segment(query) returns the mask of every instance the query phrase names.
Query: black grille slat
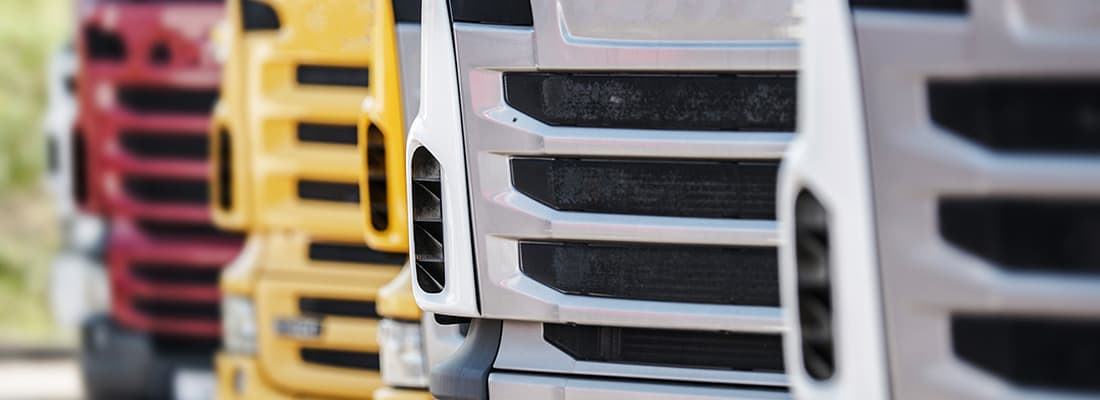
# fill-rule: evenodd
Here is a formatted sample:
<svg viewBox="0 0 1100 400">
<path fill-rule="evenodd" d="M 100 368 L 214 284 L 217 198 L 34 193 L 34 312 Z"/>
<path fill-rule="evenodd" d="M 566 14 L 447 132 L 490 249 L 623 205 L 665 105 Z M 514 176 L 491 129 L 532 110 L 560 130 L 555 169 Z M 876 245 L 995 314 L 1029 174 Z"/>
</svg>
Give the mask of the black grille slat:
<svg viewBox="0 0 1100 400">
<path fill-rule="evenodd" d="M 1009 152 L 1077 153 L 1094 154 L 1100 153 L 1100 80 L 1080 81 L 939 81 L 928 84 L 929 111 L 934 122 L 955 134 L 995 150 Z"/>
<path fill-rule="evenodd" d="M 127 153 L 144 158 L 158 158 L 203 161 L 208 159 L 209 145 L 207 135 L 182 132 L 146 132 L 129 131 L 121 133 L 120 142 Z"/>
<path fill-rule="evenodd" d="M 73 134 L 72 141 L 72 180 L 74 200 L 80 204 L 85 204 L 88 200 L 88 185 L 87 166 L 88 160 L 85 139 L 83 132 L 79 130 Z"/>
<path fill-rule="evenodd" d="M 313 261 L 351 263 L 400 266 L 405 264 L 407 257 L 407 253 L 393 253 L 377 251 L 365 245 L 358 245 L 314 242 L 309 245 L 308 254 L 309 259 Z"/>
<path fill-rule="evenodd" d="M 234 169 L 233 164 L 232 141 L 228 130 L 223 128 L 218 131 L 217 176 L 218 204 L 222 210 L 232 210 L 234 198 L 233 189 Z"/>
<path fill-rule="evenodd" d="M 219 230 L 211 224 L 174 222 L 144 220 L 137 223 L 138 229 L 144 234 L 156 240 L 208 240 L 219 241 L 240 242 L 243 238 L 242 234 Z"/>
<path fill-rule="evenodd" d="M 360 301 L 341 299 L 307 298 L 300 298 L 298 301 L 299 310 L 304 315 L 331 316 L 340 316 L 347 317 L 377 319 L 382 318 L 377 314 L 375 303 L 370 301 Z"/>
<path fill-rule="evenodd" d="M 220 306 L 216 303 L 193 303 L 161 300 L 143 299 L 134 299 L 131 303 L 137 312 L 150 317 L 165 318 L 193 319 L 202 320 L 220 321 Z"/>
<path fill-rule="evenodd" d="M 300 356 L 304 362 L 314 364 L 340 368 L 378 371 L 380 363 L 378 354 L 373 353 L 350 351 L 303 348 L 300 351 Z"/>
<path fill-rule="evenodd" d="M 784 371 L 781 336 L 777 334 L 730 333 L 698 331 L 543 324 L 544 339 L 576 359 L 582 361 L 694 368 L 780 373 Z"/>
<path fill-rule="evenodd" d="M 369 201 L 368 205 L 371 216 L 371 225 L 376 230 L 383 231 L 389 227 L 388 196 L 386 151 L 383 132 L 372 123 L 368 130 L 368 137 L 366 153 L 366 159 L 371 179 L 369 185 Z"/>
<path fill-rule="evenodd" d="M 208 200 L 208 183 L 204 180 L 193 180 L 158 178 L 132 177 L 125 177 L 124 186 L 128 194 L 142 201 L 153 203 L 164 204 L 205 205 Z"/>
<path fill-rule="evenodd" d="M 421 14 L 422 4 L 421 0 L 392 0 L 392 6 L 395 22 L 415 23 L 419 24 L 421 21 Z"/>
<path fill-rule="evenodd" d="M 850 7 L 853 9 L 873 9 L 897 11 L 945 13 L 954 14 L 964 14 L 968 13 L 968 0 L 849 0 Z"/>
<path fill-rule="evenodd" d="M 298 123 L 297 132 L 298 141 L 306 142 L 348 145 L 356 145 L 358 142 L 358 135 L 357 126 L 353 125 L 321 124 L 322 123 Z"/>
<path fill-rule="evenodd" d="M 1094 274 L 1100 273 L 1100 226 L 1100 202 L 1050 201 L 1018 199 L 942 199 L 939 206 L 939 223 L 941 235 L 950 243 L 1009 270 L 1034 272 Z"/>
<path fill-rule="evenodd" d="M 497 25 L 528 26 L 533 26 L 533 16 L 529 0 L 449 0 L 452 21 L 459 22 L 479 23 Z"/>
<path fill-rule="evenodd" d="M 520 243 L 520 269 L 524 274 L 541 283 L 564 293 L 580 295 L 643 300 L 713 304 L 779 307 L 777 251 L 773 248 L 686 246 L 678 245 L 594 244 L 526 241 Z"/>
<path fill-rule="evenodd" d="M 117 93 L 119 104 L 128 109 L 136 112 L 149 113 L 188 114 L 205 115 L 210 114 L 218 97 L 217 89 L 204 90 L 172 88 L 173 87 L 124 87 L 119 89 Z"/>
<path fill-rule="evenodd" d="M 962 315 L 951 317 L 952 346 L 954 353 L 964 360 L 984 370 L 1020 385 L 1076 391 L 1100 392 L 1100 344 L 1097 340 L 1100 335 L 1100 321 L 1087 321 L 1064 319 Z"/>
<path fill-rule="evenodd" d="M 323 66 L 317 65 L 298 65 L 296 72 L 297 83 L 308 85 L 364 87 L 369 86 L 369 69 L 364 67 Z"/>
<path fill-rule="evenodd" d="M 796 109 L 796 78 L 794 73 L 691 74 L 627 73 L 546 73 L 514 72 L 504 74 L 506 100 L 509 105 L 541 122 L 555 126 L 676 130 L 700 130 L 794 132 Z"/>
<path fill-rule="evenodd" d="M 513 185 L 522 193 L 557 210 L 569 211 L 641 215 L 710 218 L 775 219 L 775 197 L 779 163 L 775 161 L 683 161 L 547 158 L 513 158 L 511 162 Z"/>
<path fill-rule="evenodd" d="M 297 184 L 297 194 L 300 199 L 309 200 L 348 203 L 359 203 L 360 193 L 358 184 L 307 180 L 300 180 Z"/>
<path fill-rule="evenodd" d="M 182 265 L 163 263 L 145 263 L 131 264 L 131 274 L 136 278 L 146 282 L 158 284 L 181 284 L 211 286 L 218 285 L 221 269 L 208 266 Z"/>
</svg>

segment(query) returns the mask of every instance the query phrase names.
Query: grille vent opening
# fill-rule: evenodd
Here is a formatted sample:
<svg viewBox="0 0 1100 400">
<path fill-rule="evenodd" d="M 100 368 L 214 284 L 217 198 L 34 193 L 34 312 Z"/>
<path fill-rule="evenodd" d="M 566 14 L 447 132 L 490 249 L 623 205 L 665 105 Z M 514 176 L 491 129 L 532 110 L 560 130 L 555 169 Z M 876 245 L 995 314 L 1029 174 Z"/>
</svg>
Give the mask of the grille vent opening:
<svg viewBox="0 0 1100 400">
<path fill-rule="evenodd" d="M 115 33 L 93 26 L 89 26 L 84 29 L 84 37 L 86 50 L 89 58 L 98 61 L 122 62 L 126 56 L 126 48 L 122 37 Z"/>
<path fill-rule="evenodd" d="M 213 321 L 220 321 L 220 306 L 216 303 L 194 303 L 162 300 L 146 299 L 133 299 L 132 304 L 136 311 L 148 317 L 167 319 L 193 319 Z"/>
<path fill-rule="evenodd" d="M 198 354 L 212 354 L 221 349 L 221 342 L 219 338 L 204 338 L 182 337 L 162 335 L 151 335 L 154 348 L 157 354 L 175 355 L 177 354 L 186 357 L 193 358 Z M 208 357 L 203 357 L 200 365 L 212 364 Z"/>
<path fill-rule="evenodd" d="M 232 141 L 228 130 L 223 127 L 218 132 L 217 170 L 218 200 L 219 207 L 224 210 L 231 210 L 233 206 L 233 187 L 234 183 L 233 164 Z"/>
<path fill-rule="evenodd" d="M 298 197 L 305 200 L 326 201 L 330 202 L 353 203 L 358 204 L 360 197 L 358 184 L 309 180 L 299 180 L 297 184 L 297 193 Z"/>
<path fill-rule="evenodd" d="M 381 252 L 364 245 L 313 242 L 308 247 L 308 258 L 313 261 L 351 263 L 382 265 L 403 266 L 407 259 L 407 253 L 395 253 Z"/>
<path fill-rule="evenodd" d="M 380 365 L 378 354 L 374 353 L 350 351 L 307 348 L 300 349 L 300 357 L 304 362 L 314 364 L 340 368 L 377 371 Z"/>
<path fill-rule="evenodd" d="M 546 341 L 578 360 L 583 361 L 693 368 L 780 373 L 784 371 L 781 335 L 775 334 L 735 333 L 699 331 L 544 324 L 543 333 Z"/>
<path fill-rule="evenodd" d="M 85 136 L 82 131 L 78 130 L 72 137 L 72 169 L 73 193 L 76 201 L 80 204 L 86 204 L 88 200 L 88 178 L 86 169 L 88 164 Z"/>
<path fill-rule="evenodd" d="M 47 136 L 46 147 L 46 152 L 48 171 L 51 175 L 58 174 L 60 171 L 60 149 L 56 137 L 52 136 Z"/>
<path fill-rule="evenodd" d="M 794 132 L 796 119 L 796 76 L 794 72 L 772 73 L 700 74 L 628 73 L 554 73 L 510 72 L 504 74 L 505 98 L 509 105 L 539 121 L 554 126 L 675 130 L 707 130 L 773 132 Z"/>
<path fill-rule="evenodd" d="M 1100 344 L 1096 341 L 1100 334 L 1100 321 L 1027 317 L 959 315 L 951 318 L 952 345 L 954 353 L 962 359 L 979 368 L 1016 384 L 1049 389 L 1100 393 Z"/>
<path fill-rule="evenodd" d="M 542 284 L 567 294 L 641 300 L 694 303 L 779 307 L 779 282 L 776 248 L 686 246 L 682 245 L 642 245 L 636 244 L 535 242 L 520 242 L 520 268 L 523 273 Z"/>
<path fill-rule="evenodd" d="M 449 0 L 451 14 L 453 22 L 463 22 L 501 25 L 524 26 L 533 26 L 533 16 L 529 0 Z"/>
<path fill-rule="evenodd" d="M 421 15 L 422 1 L 418 0 L 392 0 L 392 7 L 395 19 L 395 22 L 400 23 L 406 22 L 419 24 L 421 21 Z"/>
<path fill-rule="evenodd" d="M 369 69 L 360 67 L 347 67 L 331 66 L 309 65 L 298 65 L 296 74 L 297 82 L 304 85 L 342 86 L 363 87 L 369 86 Z"/>
<path fill-rule="evenodd" d="M 131 274 L 141 281 L 158 284 L 176 284 L 191 285 L 214 286 L 218 285 L 221 269 L 208 266 L 185 265 L 179 264 L 143 262 L 131 264 Z"/>
<path fill-rule="evenodd" d="M 120 136 L 120 143 L 127 153 L 144 158 L 158 158 L 203 161 L 208 160 L 209 144 L 207 134 L 186 132 L 157 132 L 125 131 Z"/>
<path fill-rule="evenodd" d="M 513 183 L 517 190 L 554 209 L 565 211 L 705 218 L 775 219 L 775 196 L 779 165 L 778 161 L 687 161 L 653 160 L 542 158 L 513 158 L 511 162 Z"/>
<path fill-rule="evenodd" d="M 205 205 L 208 200 L 208 183 L 204 180 L 191 180 L 160 178 L 126 177 L 123 184 L 127 193 L 141 201 L 152 203 L 161 204 Z"/>
<path fill-rule="evenodd" d="M 204 115 L 211 113 L 218 96 L 217 90 L 206 90 L 153 87 L 123 87 L 118 90 L 117 94 L 119 103 L 126 108 L 133 111 L 143 113 L 194 114 Z"/>
<path fill-rule="evenodd" d="M 297 137 L 300 142 L 307 142 L 346 145 L 356 145 L 358 141 L 358 134 L 356 125 L 345 125 L 310 123 L 299 123 L 297 129 Z"/>
<path fill-rule="evenodd" d="M 137 223 L 138 229 L 145 235 L 155 240 L 167 241 L 176 240 L 207 240 L 218 241 L 239 242 L 243 241 L 243 234 L 222 231 L 210 224 L 156 221 L 146 220 L 142 220 Z"/>
<path fill-rule="evenodd" d="M 967 0 L 849 0 L 850 7 L 854 10 L 857 9 L 875 9 L 912 12 L 925 12 L 955 14 L 967 14 L 969 10 Z"/>
<path fill-rule="evenodd" d="M 934 122 L 955 134 L 997 151 L 1014 152 L 1026 152 L 1095 154 L 1100 153 L 1100 80 L 1032 81 L 990 80 L 968 81 L 936 81 L 928 84 L 928 100 L 931 117 Z"/>
<path fill-rule="evenodd" d="M 819 380 L 829 380 L 835 372 L 834 345 L 832 322 L 832 303 L 830 271 L 830 248 L 828 214 L 824 207 L 810 192 L 803 190 L 795 200 L 795 241 L 794 246 L 796 254 L 798 309 L 802 345 L 803 367 L 812 378 Z"/>
<path fill-rule="evenodd" d="M 304 315 L 331 316 L 340 316 L 358 318 L 364 318 L 377 319 L 382 318 L 377 314 L 375 303 L 370 301 L 360 301 L 341 299 L 307 298 L 300 298 L 298 301 L 299 310 Z"/>
<path fill-rule="evenodd" d="M 414 152 L 411 162 L 411 190 L 414 248 L 415 246 L 416 279 L 418 286 L 427 293 L 440 293 L 446 285 L 443 237 L 443 211 L 441 177 L 441 167 L 435 157 L 425 148 L 421 147 Z"/>
<path fill-rule="evenodd" d="M 386 150 L 383 133 L 373 124 L 369 126 L 366 154 L 369 176 L 369 209 L 372 227 L 376 230 L 383 231 L 389 227 L 388 198 Z"/>
<path fill-rule="evenodd" d="M 279 30 L 281 26 L 280 20 L 276 10 L 266 3 L 254 0 L 242 0 L 241 5 L 242 18 L 241 25 L 245 31 Z"/>
<path fill-rule="evenodd" d="M 1100 274 L 1100 209 L 1100 202 L 1089 202 L 1023 199 L 941 199 L 939 205 L 939 221 L 940 233 L 949 243 L 1009 270 L 1017 271 L 1077 274 Z"/>
</svg>

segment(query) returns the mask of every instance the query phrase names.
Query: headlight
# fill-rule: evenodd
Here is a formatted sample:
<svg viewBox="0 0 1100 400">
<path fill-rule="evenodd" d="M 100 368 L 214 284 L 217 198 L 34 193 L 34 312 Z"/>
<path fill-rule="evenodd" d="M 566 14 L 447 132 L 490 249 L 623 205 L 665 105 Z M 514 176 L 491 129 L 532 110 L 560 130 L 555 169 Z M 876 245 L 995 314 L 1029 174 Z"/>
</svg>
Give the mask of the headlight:
<svg viewBox="0 0 1100 400">
<path fill-rule="evenodd" d="M 378 334 L 380 349 L 381 375 L 383 383 L 389 386 L 411 388 L 423 388 L 428 386 L 428 376 L 424 359 L 423 344 L 420 324 L 385 319 L 380 322 Z"/>
<path fill-rule="evenodd" d="M 50 301 L 55 320 L 60 326 L 77 327 L 85 318 L 98 313 L 105 313 L 110 309 L 111 297 L 108 274 L 105 266 L 98 263 L 90 256 L 76 252 L 65 252 L 58 255 L 52 266 L 50 281 Z"/>
<path fill-rule="evenodd" d="M 226 350 L 231 353 L 251 355 L 256 353 L 257 329 L 255 309 L 251 300 L 243 297 L 235 296 L 226 296 L 222 303 L 222 318 L 223 340 Z"/>
<path fill-rule="evenodd" d="M 79 252 L 92 255 L 99 254 L 103 248 L 107 229 L 103 219 L 97 216 L 90 215 L 81 213 L 77 213 L 72 219 L 68 231 L 69 236 L 68 240 L 73 249 Z"/>
</svg>

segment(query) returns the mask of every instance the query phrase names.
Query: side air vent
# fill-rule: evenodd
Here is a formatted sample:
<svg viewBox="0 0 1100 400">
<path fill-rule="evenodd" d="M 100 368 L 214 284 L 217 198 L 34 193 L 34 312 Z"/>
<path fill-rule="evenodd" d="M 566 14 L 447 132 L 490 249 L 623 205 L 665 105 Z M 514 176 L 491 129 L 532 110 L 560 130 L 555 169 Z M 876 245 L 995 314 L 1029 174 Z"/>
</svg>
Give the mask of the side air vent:
<svg viewBox="0 0 1100 400">
<path fill-rule="evenodd" d="M 1096 343 L 1100 334 L 1100 321 L 1088 321 L 1065 319 L 961 315 L 952 317 L 951 324 L 952 344 L 954 353 L 962 359 L 985 371 L 1019 385 L 1070 391 L 1100 392 L 1100 346 Z"/>
<path fill-rule="evenodd" d="M 351 67 L 323 66 L 314 65 L 298 65 L 296 75 L 298 83 L 306 85 L 349 86 L 367 87 L 369 84 L 369 68 Z"/>
<path fill-rule="evenodd" d="M 94 26 L 89 26 L 84 29 L 84 44 L 88 57 L 93 60 L 100 61 L 122 62 L 126 56 L 126 52 L 125 45 L 121 36 Z"/>
<path fill-rule="evenodd" d="M 311 298 L 299 298 L 298 303 L 300 312 L 305 315 L 328 316 L 340 316 L 358 318 L 365 318 L 376 319 L 380 318 L 376 311 L 376 306 L 374 302 L 337 299 Z"/>
<path fill-rule="evenodd" d="M 521 242 L 520 247 L 520 268 L 524 274 L 545 285 L 567 294 L 654 301 L 779 307 L 777 254 L 774 248 L 686 246 L 678 245 L 597 244 L 536 242 Z"/>
<path fill-rule="evenodd" d="M 938 81 L 928 84 L 928 101 L 932 120 L 953 133 L 995 150 L 1013 152 L 1100 153 L 1100 80 L 1078 81 Z"/>
<path fill-rule="evenodd" d="M 308 256 L 311 261 L 332 262 L 402 266 L 407 260 L 407 253 L 395 253 L 381 252 L 364 245 L 313 242 L 309 245 Z"/>
<path fill-rule="evenodd" d="M 415 246 L 416 280 L 421 290 L 430 293 L 440 293 L 446 285 L 444 263 L 442 191 L 440 165 L 427 149 L 422 147 L 414 152 L 411 162 L 411 190 L 414 248 Z"/>
<path fill-rule="evenodd" d="M 1100 268 L 1100 215 L 1100 202 L 1051 201 L 1016 199 L 943 199 L 939 205 L 939 223 L 941 235 L 950 243 L 1009 270 L 1037 272 L 1099 274 Z"/>
<path fill-rule="evenodd" d="M 784 371 L 781 336 L 777 334 L 732 333 L 699 331 L 543 324 L 544 339 L 576 359 L 582 361 L 662 366 L 780 373 Z"/>
<path fill-rule="evenodd" d="M 930 12 L 939 13 L 962 14 L 968 13 L 968 5 L 967 0 L 849 0 L 850 6 L 853 10 L 860 9 L 876 9 L 915 12 Z"/>
<path fill-rule="evenodd" d="M 86 167 L 88 163 L 86 145 L 83 133 L 79 130 L 72 135 L 72 171 L 73 191 L 74 199 L 80 204 L 85 204 L 88 200 L 88 188 Z"/>
<path fill-rule="evenodd" d="M 314 364 L 340 368 L 378 371 L 379 367 L 379 356 L 375 353 L 307 348 L 300 349 L 300 357 L 304 362 Z"/>
<path fill-rule="evenodd" d="M 795 237 L 794 246 L 796 254 L 798 309 L 802 346 L 803 366 L 810 376 L 818 380 L 826 380 L 831 378 L 835 371 L 834 346 L 832 323 L 832 303 L 830 271 L 830 244 L 828 228 L 828 214 L 821 203 L 809 192 L 803 190 L 797 197 L 795 205 Z"/>
<path fill-rule="evenodd" d="M 209 146 L 207 134 L 186 132 L 149 132 L 127 131 L 120 134 L 120 143 L 127 153 L 138 157 L 147 158 L 174 159 L 203 161 L 208 158 Z"/>
<path fill-rule="evenodd" d="M 449 0 L 453 22 L 465 22 L 501 25 L 524 26 L 533 26 L 533 18 L 531 9 L 530 0 Z"/>
<path fill-rule="evenodd" d="M 133 177 L 126 177 L 123 184 L 128 194 L 142 201 L 153 203 L 203 205 L 208 201 L 208 183 L 204 180 L 192 180 L 157 178 Z"/>
<path fill-rule="evenodd" d="M 504 74 L 506 103 L 539 121 L 555 126 L 676 130 L 709 130 L 775 132 L 795 132 L 796 109 L 796 73 L 678 74 L 656 73 L 551 73 L 513 72 Z"/>
<path fill-rule="evenodd" d="M 386 150 L 383 133 L 375 125 L 371 124 L 368 130 L 366 153 L 369 177 L 369 209 L 372 227 L 376 230 L 383 231 L 389 227 L 388 198 Z"/>
<path fill-rule="evenodd" d="M 173 318 L 186 319 L 195 319 L 215 321 L 220 321 L 220 306 L 216 303 L 193 303 L 174 301 L 147 299 L 135 299 L 131 302 L 136 311 L 146 316 L 152 317 L 169 319 Z"/>
<path fill-rule="evenodd" d="M 233 176 L 232 141 L 228 130 L 224 127 L 218 131 L 218 149 L 217 158 L 218 162 L 217 169 L 218 178 L 217 182 L 218 188 L 218 204 L 224 210 L 232 209 L 233 205 Z"/>
<path fill-rule="evenodd" d="M 254 0 L 242 0 L 241 5 L 242 20 L 241 25 L 245 31 L 278 30 L 281 26 L 278 14 L 269 4 Z"/>
<path fill-rule="evenodd" d="M 242 234 L 221 231 L 209 224 L 154 221 L 147 220 L 138 222 L 138 227 L 141 232 L 155 240 L 212 240 L 240 242 L 243 238 Z"/>
<path fill-rule="evenodd" d="M 150 113 L 193 114 L 200 114 L 205 115 L 210 113 L 218 97 L 218 90 L 201 90 L 160 87 L 125 87 L 119 89 L 117 94 L 119 103 L 124 107 L 135 112 Z"/>
<path fill-rule="evenodd" d="M 513 158 L 511 162 L 513 185 L 522 193 L 557 210 L 583 212 L 708 218 L 775 219 L 775 194 L 779 163 L 774 161 L 688 161 L 549 158 Z"/>
<path fill-rule="evenodd" d="M 163 263 L 136 263 L 131 266 L 131 274 L 140 281 L 158 284 L 175 284 L 208 286 L 219 284 L 220 268 L 208 266 L 182 265 Z"/>
<path fill-rule="evenodd" d="M 312 123 L 299 123 L 297 129 L 297 137 L 300 142 L 307 142 L 346 145 L 356 145 L 358 141 L 358 134 L 356 125 L 343 125 Z"/>
<path fill-rule="evenodd" d="M 309 180 L 299 180 L 297 184 L 297 194 L 300 199 L 309 200 L 348 203 L 358 203 L 360 198 L 358 185 L 353 183 L 345 183 L 321 181 Z"/>
</svg>

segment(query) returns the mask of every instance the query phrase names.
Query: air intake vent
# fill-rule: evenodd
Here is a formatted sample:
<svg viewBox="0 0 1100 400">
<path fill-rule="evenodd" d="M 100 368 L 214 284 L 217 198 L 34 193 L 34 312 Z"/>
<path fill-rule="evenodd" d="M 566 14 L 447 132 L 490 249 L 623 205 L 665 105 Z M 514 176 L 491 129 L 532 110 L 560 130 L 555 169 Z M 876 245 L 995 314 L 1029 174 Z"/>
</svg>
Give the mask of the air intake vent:
<svg viewBox="0 0 1100 400">
<path fill-rule="evenodd" d="M 775 219 L 775 196 L 779 162 L 769 161 L 691 161 L 531 158 L 515 158 L 511 161 L 513 176 L 513 185 L 521 192 L 557 210 L 602 213 L 709 218 Z"/>
<path fill-rule="evenodd" d="M 506 102 L 518 110 L 548 125 L 607 128 L 794 132 L 796 111 L 796 77 L 794 73 L 693 74 L 591 73 L 540 73 L 517 72 L 504 74 Z"/>
<path fill-rule="evenodd" d="M 1100 334 L 1100 321 L 1090 321 L 988 316 L 954 316 L 951 327 L 954 353 L 964 360 L 986 371 L 1019 385 L 1061 390 L 1100 392 L 1100 346 L 1096 343 Z"/>
<path fill-rule="evenodd" d="M 118 100 L 121 105 L 130 110 L 142 113 L 195 114 L 205 115 L 210 114 L 219 94 L 214 90 L 196 90 L 172 88 L 137 87 L 125 87 L 118 90 Z"/>
<path fill-rule="evenodd" d="M 383 134 L 373 123 L 368 130 L 366 155 L 369 177 L 369 210 L 371 214 L 371 223 L 374 230 L 383 231 L 389 226 L 388 195 L 387 179 L 388 175 L 386 157 L 386 151 Z"/>
<path fill-rule="evenodd" d="M 347 145 L 356 145 L 358 141 L 358 133 L 356 125 L 342 125 L 311 123 L 299 123 L 297 129 L 297 137 L 300 142 L 308 142 Z"/>
<path fill-rule="evenodd" d="M 358 245 L 314 242 L 309 245 L 308 254 L 309 259 L 313 261 L 351 263 L 400 266 L 404 265 L 407 259 L 407 253 L 391 253 L 376 251 L 365 245 Z"/>
<path fill-rule="evenodd" d="M 308 65 L 299 65 L 297 68 L 297 82 L 301 84 L 310 85 L 343 86 L 350 86 L 367 87 L 369 83 L 369 68 Z"/>
<path fill-rule="evenodd" d="M 441 174 L 439 163 L 426 148 L 419 148 L 414 152 L 411 162 L 412 183 L 411 188 L 412 211 L 416 269 L 416 281 L 421 290 L 430 293 L 440 293 L 446 285 L 444 270 L 443 220 Z"/>
<path fill-rule="evenodd" d="M 242 20 L 241 24 L 245 31 L 278 30 L 281 25 L 277 12 L 268 4 L 259 1 L 251 0 L 242 0 L 241 4 Z"/>
<path fill-rule="evenodd" d="M 310 298 L 299 298 L 298 303 L 300 312 L 306 315 L 329 316 L 343 316 L 347 317 L 376 319 L 380 318 L 376 311 L 376 306 L 374 302 L 366 301 L 359 301 L 336 299 Z"/>
<path fill-rule="evenodd" d="M 830 270 L 830 244 L 828 228 L 828 214 L 820 202 L 810 192 L 802 191 L 797 197 L 795 205 L 795 241 L 794 246 L 796 254 L 798 307 L 802 346 L 803 366 L 810 376 L 818 380 L 829 380 L 835 371 Z"/>
<path fill-rule="evenodd" d="M 520 267 L 524 274 L 545 285 L 567 294 L 656 301 L 779 307 L 777 254 L 775 248 L 719 247 L 656 245 L 523 242 L 520 246 Z"/>
<path fill-rule="evenodd" d="M 658 366 L 783 373 L 784 369 L 781 335 L 631 328 L 543 324 L 544 339 L 579 361 L 653 365 Z"/>
<path fill-rule="evenodd" d="M 396 23 L 415 23 L 419 24 L 421 21 L 421 12 L 422 4 L 421 0 L 392 0 L 392 7 Z"/>
<path fill-rule="evenodd" d="M 86 204 L 88 200 L 88 188 L 86 168 L 88 163 L 86 145 L 83 132 L 79 130 L 72 135 L 72 168 L 73 194 L 76 201 L 80 204 Z"/>
<path fill-rule="evenodd" d="M 228 130 L 223 128 L 218 131 L 218 151 L 217 155 L 218 159 L 217 171 L 218 177 L 217 183 L 218 187 L 218 203 L 222 210 L 230 210 L 233 206 L 233 176 L 232 141 Z"/>
<path fill-rule="evenodd" d="M 102 61 L 120 62 L 125 59 L 126 55 L 125 45 L 122 38 L 116 34 L 93 26 L 85 27 L 84 34 L 84 44 L 87 55 L 91 60 Z"/>
<path fill-rule="evenodd" d="M 203 133 L 175 132 L 144 132 L 129 131 L 121 133 L 120 143 L 127 153 L 139 157 L 204 161 L 208 159 L 209 147 L 207 135 Z"/>
<path fill-rule="evenodd" d="M 300 350 L 300 357 L 304 362 L 314 364 L 341 368 L 367 370 L 377 371 L 379 368 L 379 355 L 374 353 L 320 349 L 304 348 Z"/>
<path fill-rule="evenodd" d="M 449 0 L 453 22 L 464 22 L 502 25 L 525 26 L 533 26 L 533 18 L 531 9 L 530 0 Z"/>
<path fill-rule="evenodd" d="M 952 13 L 953 14 L 966 14 L 968 10 L 967 0 L 849 0 L 851 9 L 876 9 L 902 11 L 917 12 Z"/>
<path fill-rule="evenodd" d="M 950 243 L 1009 270 L 1060 273 L 1100 274 L 1100 233 L 1100 203 L 1057 201 L 995 199 L 944 199 L 939 204 L 939 222 L 941 235 Z"/>
<path fill-rule="evenodd" d="M 334 202 L 353 203 L 358 204 L 360 198 L 358 185 L 353 183 L 345 183 L 305 180 L 299 180 L 297 186 L 297 193 L 299 198 L 306 200 L 310 200 Z"/>
<path fill-rule="evenodd" d="M 1068 81 L 947 81 L 933 82 L 928 85 L 929 107 L 933 121 L 956 134 L 995 150 L 1016 152 L 1100 153 L 1100 80 Z"/>
<path fill-rule="evenodd" d="M 141 281 L 158 284 L 171 284 L 215 286 L 219 283 L 220 269 L 209 266 L 181 265 L 162 263 L 136 263 L 131 266 L 131 274 Z"/>
<path fill-rule="evenodd" d="M 139 221 L 138 226 L 140 231 L 155 240 L 211 240 L 240 242 L 243 238 L 242 234 L 221 231 L 209 224 L 154 221 Z"/>
<path fill-rule="evenodd" d="M 216 303 L 193 303 L 173 301 L 142 299 L 136 299 L 132 301 L 134 309 L 145 316 L 166 319 L 178 318 L 181 319 L 195 319 L 216 321 L 220 321 L 220 306 Z"/>
<path fill-rule="evenodd" d="M 142 201 L 153 203 L 175 204 L 205 205 L 208 200 L 208 183 L 204 180 L 189 180 L 160 178 L 128 177 L 124 180 L 124 186 L 128 194 Z"/>
</svg>

